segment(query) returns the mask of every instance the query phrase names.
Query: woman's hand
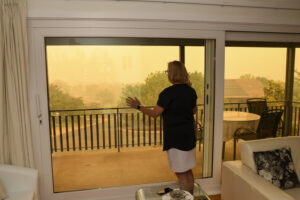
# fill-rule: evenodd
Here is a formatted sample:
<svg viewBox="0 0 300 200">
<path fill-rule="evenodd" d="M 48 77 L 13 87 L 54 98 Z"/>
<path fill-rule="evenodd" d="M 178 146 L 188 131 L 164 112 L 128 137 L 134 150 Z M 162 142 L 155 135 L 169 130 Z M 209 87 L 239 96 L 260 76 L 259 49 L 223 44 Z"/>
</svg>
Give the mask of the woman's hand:
<svg viewBox="0 0 300 200">
<path fill-rule="evenodd" d="M 153 108 L 155 109 L 151 109 L 144 107 L 140 107 L 139 110 L 144 113 L 150 116 L 155 118 L 162 114 L 162 113 L 164 110 L 164 108 L 157 105 Z M 137 109 L 139 105 L 141 105 L 140 101 L 135 97 L 136 98 L 127 97 L 126 102 L 129 107 Z"/>
<path fill-rule="evenodd" d="M 137 106 L 142 104 L 140 102 L 136 97 L 134 99 L 130 97 L 127 97 L 126 102 L 129 107 L 137 109 Z"/>
</svg>

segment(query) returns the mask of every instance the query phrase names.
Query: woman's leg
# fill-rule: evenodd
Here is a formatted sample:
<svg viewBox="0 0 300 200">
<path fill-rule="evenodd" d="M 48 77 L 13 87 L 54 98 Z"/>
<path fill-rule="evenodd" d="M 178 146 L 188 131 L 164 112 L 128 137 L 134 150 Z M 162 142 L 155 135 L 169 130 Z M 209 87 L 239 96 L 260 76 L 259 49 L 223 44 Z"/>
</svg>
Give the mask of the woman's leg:
<svg viewBox="0 0 300 200">
<path fill-rule="evenodd" d="M 193 195 L 194 183 L 194 177 L 192 169 L 190 169 L 189 172 L 189 181 L 191 184 L 190 188 L 191 186 L 191 192 L 192 190 L 191 194 Z"/>
<path fill-rule="evenodd" d="M 194 183 L 194 179 L 193 175 L 192 170 L 188 170 L 188 171 L 180 173 L 175 173 L 178 179 L 179 186 L 181 190 L 185 190 L 191 193 L 192 195 L 193 193 Z"/>
</svg>

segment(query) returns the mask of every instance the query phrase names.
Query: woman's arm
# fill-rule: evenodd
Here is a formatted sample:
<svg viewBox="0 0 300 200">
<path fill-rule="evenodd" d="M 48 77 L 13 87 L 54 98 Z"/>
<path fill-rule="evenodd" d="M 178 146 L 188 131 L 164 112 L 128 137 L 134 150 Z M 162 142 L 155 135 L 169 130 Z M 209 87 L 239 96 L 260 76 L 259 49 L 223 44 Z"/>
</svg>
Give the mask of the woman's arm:
<svg viewBox="0 0 300 200">
<path fill-rule="evenodd" d="M 134 99 L 130 97 L 129 96 L 126 100 L 128 106 L 130 106 L 132 108 L 138 109 L 142 112 L 154 118 L 155 118 L 161 115 L 164 110 L 165 109 L 157 105 L 153 108 L 155 109 L 151 109 L 141 106 L 141 105 L 140 101 L 135 97 L 135 99 Z"/>
<path fill-rule="evenodd" d="M 164 110 L 165 109 L 157 105 L 153 108 L 155 109 L 150 109 L 142 106 L 141 105 L 139 110 L 144 113 L 154 118 L 155 118 L 161 115 Z"/>
</svg>

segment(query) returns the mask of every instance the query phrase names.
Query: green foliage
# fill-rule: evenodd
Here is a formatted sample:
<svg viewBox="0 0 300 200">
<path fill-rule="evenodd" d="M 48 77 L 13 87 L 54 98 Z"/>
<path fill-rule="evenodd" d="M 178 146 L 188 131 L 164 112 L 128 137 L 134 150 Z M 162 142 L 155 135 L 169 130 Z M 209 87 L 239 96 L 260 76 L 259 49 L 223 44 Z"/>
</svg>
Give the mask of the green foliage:
<svg viewBox="0 0 300 200">
<path fill-rule="evenodd" d="M 123 87 L 120 98 L 119 106 L 126 106 L 125 98 L 129 97 L 136 97 L 141 101 L 143 105 L 147 106 L 151 106 L 156 105 L 160 92 L 171 85 L 171 84 L 168 80 L 167 75 L 163 72 L 156 72 L 148 75 L 148 77 L 146 78 L 144 83 L 136 84 L 128 84 Z M 204 89 L 204 77 L 202 73 L 198 72 L 192 72 L 194 73 L 190 73 L 190 79 L 192 83 L 192 87 L 196 90 L 198 98 L 197 104 L 198 103 L 203 103 Z"/>
<path fill-rule="evenodd" d="M 192 86 L 195 90 L 197 94 L 198 98 L 197 100 L 197 104 L 203 104 L 204 102 L 204 75 L 200 72 L 194 71 L 196 72 L 193 72 L 189 74 L 190 76 L 190 80 L 192 84 Z"/>
<path fill-rule="evenodd" d="M 54 84 L 50 84 L 49 87 L 49 100 L 50 110 L 72 109 L 80 109 L 84 108 L 84 104 L 81 98 L 72 97 L 72 96 L 67 93 L 62 91 L 58 86 Z"/>
<path fill-rule="evenodd" d="M 264 86 L 264 93 L 267 100 L 271 101 L 275 101 L 284 100 L 285 96 L 284 91 L 284 83 L 280 82 L 281 81 L 268 80 L 266 84 Z"/>
<path fill-rule="evenodd" d="M 97 108 L 101 108 L 116 107 L 119 97 L 121 90 L 121 85 L 117 84 L 111 84 L 107 83 L 99 82 L 99 84 L 94 84 L 82 85 L 78 84 L 78 85 L 69 86 L 70 90 L 65 90 L 66 87 L 61 89 L 64 91 L 68 91 L 70 95 L 78 97 L 82 97 L 84 103 L 86 108 L 92 109 Z"/>
<path fill-rule="evenodd" d="M 91 87 L 89 88 L 93 88 L 94 92 L 93 91 L 94 95 L 90 94 L 87 93 L 91 93 L 89 89 L 86 90 L 86 96 L 95 101 L 94 105 L 90 103 L 89 105 L 86 105 L 86 107 L 91 108 L 100 108 L 115 107 L 117 103 L 118 96 L 117 93 L 119 89 L 119 88 L 111 86 L 100 85 L 98 86 Z"/>
<path fill-rule="evenodd" d="M 269 101 L 279 101 L 284 100 L 285 96 L 284 89 L 284 82 L 280 81 L 278 81 L 270 80 L 264 77 L 256 77 L 251 74 L 246 74 L 239 77 L 242 79 L 256 79 L 260 81 L 264 86 L 264 92 L 265 98 Z"/>
<path fill-rule="evenodd" d="M 300 72 L 299 72 L 295 70 L 294 81 L 294 86 L 293 97 L 293 101 L 300 101 Z"/>
<path fill-rule="evenodd" d="M 119 104 L 118 103 L 120 97 L 122 85 L 118 83 L 114 83 L 100 82 L 97 84 L 89 84 L 87 85 L 79 83 L 75 85 L 71 84 L 58 80 L 57 80 L 52 83 L 52 84 L 58 86 L 59 89 L 64 93 L 66 93 L 75 98 L 81 98 L 84 104 L 84 108 L 88 109 L 103 108 L 110 108 L 115 107 Z"/>
<path fill-rule="evenodd" d="M 140 99 L 143 104 L 149 106 L 156 105 L 158 98 L 158 96 L 162 90 L 171 85 L 168 80 L 167 75 L 163 72 L 155 72 L 157 73 L 152 73 L 148 75 L 149 76 L 145 79 L 145 83 L 141 85 L 141 97 Z"/>
<path fill-rule="evenodd" d="M 158 72 L 154 73 L 150 73 L 146 78 L 144 83 L 132 84 L 128 84 L 123 87 L 122 90 L 119 103 L 119 106 L 126 106 L 126 101 L 124 100 L 128 97 L 136 97 L 146 106 L 151 106 L 156 105 L 159 93 L 165 88 L 171 85 L 168 80 L 167 75 L 163 72 Z"/>
<path fill-rule="evenodd" d="M 141 90 L 142 84 L 136 84 L 130 85 L 132 84 L 126 84 L 122 89 L 120 97 L 119 104 L 118 102 L 119 107 L 123 107 L 126 106 L 126 101 L 124 100 L 128 97 L 133 97 L 133 98 L 135 97 L 139 99 L 141 99 Z"/>
</svg>

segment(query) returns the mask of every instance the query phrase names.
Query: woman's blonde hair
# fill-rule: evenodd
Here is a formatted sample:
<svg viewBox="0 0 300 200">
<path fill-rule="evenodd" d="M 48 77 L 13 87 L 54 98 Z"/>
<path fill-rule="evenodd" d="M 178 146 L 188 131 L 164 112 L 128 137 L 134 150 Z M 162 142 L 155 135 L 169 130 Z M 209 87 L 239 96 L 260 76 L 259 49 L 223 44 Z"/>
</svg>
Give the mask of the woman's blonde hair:
<svg viewBox="0 0 300 200">
<path fill-rule="evenodd" d="M 189 79 L 189 75 L 188 74 L 185 66 L 182 62 L 178 61 L 173 61 L 168 63 L 168 78 L 171 83 L 183 83 L 188 84 L 190 83 Z"/>
</svg>

